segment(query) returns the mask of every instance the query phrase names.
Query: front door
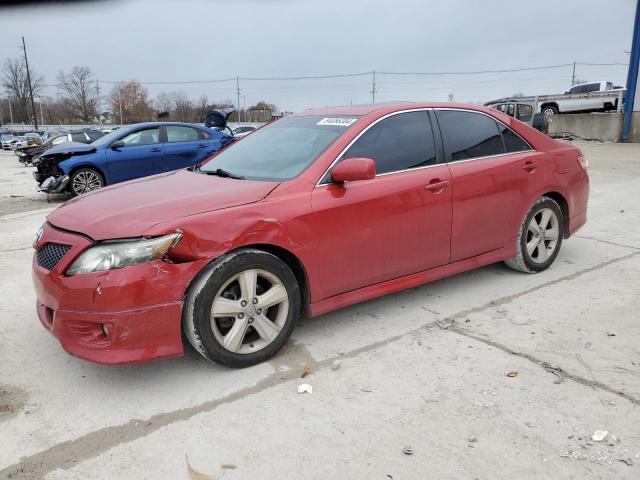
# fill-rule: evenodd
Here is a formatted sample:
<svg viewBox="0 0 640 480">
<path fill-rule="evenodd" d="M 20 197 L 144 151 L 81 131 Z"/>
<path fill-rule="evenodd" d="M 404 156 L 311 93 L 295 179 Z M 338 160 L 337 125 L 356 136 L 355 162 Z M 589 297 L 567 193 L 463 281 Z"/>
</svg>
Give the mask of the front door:
<svg viewBox="0 0 640 480">
<path fill-rule="evenodd" d="M 329 172 L 312 193 L 312 219 L 318 255 L 317 265 L 322 277 L 332 279 L 318 287 L 313 300 L 320 300 L 335 295 L 446 264 L 450 254 L 451 196 L 450 175 L 447 165 L 439 164 L 428 112 L 423 110 L 394 114 L 373 125 L 357 139 L 341 158 L 363 157 L 374 159 L 378 175 L 374 179 L 352 182 L 341 185 L 332 183 Z"/>
<path fill-rule="evenodd" d="M 112 184 L 132 179 L 163 172 L 163 145 L 160 141 L 160 127 L 139 130 L 128 134 L 120 139 L 125 145 L 117 149 L 107 148 L 106 152 L 107 162 L 107 168 Z"/>
</svg>

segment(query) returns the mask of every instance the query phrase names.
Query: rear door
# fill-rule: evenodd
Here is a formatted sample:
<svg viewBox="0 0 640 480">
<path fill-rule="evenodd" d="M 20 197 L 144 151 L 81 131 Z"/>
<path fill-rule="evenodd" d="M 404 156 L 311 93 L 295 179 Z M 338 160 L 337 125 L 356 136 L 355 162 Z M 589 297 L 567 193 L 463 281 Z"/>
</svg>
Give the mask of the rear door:
<svg viewBox="0 0 640 480">
<path fill-rule="evenodd" d="M 375 161 L 377 174 L 374 179 L 352 182 L 341 185 L 332 183 L 328 172 L 312 193 L 312 223 L 316 229 L 316 248 L 322 257 L 316 266 L 323 277 L 333 279 L 318 286 L 318 300 L 327 297 L 446 264 L 449 260 L 451 213 L 451 194 L 449 169 L 446 164 L 440 163 L 441 156 L 432 132 L 432 122 L 427 109 L 393 114 L 375 123 L 357 138 L 338 160 L 355 157 L 371 158 Z"/>
<path fill-rule="evenodd" d="M 185 168 L 194 165 L 214 152 L 210 144 L 211 142 L 204 138 L 204 131 L 202 136 L 198 129 L 186 126 L 176 125 L 165 125 L 166 137 L 166 142 L 164 145 L 164 163 L 163 167 L 164 171 L 171 171 Z"/>
<path fill-rule="evenodd" d="M 115 183 L 163 172 L 163 145 L 160 141 L 160 126 L 138 130 L 118 139 L 124 143 L 123 147 L 116 149 L 110 147 L 106 148 L 107 169 L 109 173 L 110 183 Z"/>
<path fill-rule="evenodd" d="M 451 263 L 500 249 L 514 240 L 529 205 L 544 181 L 544 166 L 543 155 L 538 153 L 513 131 L 487 114 L 457 109 L 439 109 L 437 114 L 452 179 L 453 209 L 451 247 Z"/>
</svg>

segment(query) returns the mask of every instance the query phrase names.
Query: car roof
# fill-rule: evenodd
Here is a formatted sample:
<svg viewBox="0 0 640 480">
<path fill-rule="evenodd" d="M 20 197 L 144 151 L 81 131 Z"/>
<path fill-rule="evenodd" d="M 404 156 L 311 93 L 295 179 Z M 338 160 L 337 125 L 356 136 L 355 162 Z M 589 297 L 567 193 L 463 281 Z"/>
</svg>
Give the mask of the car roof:
<svg viewBox="0 0 640 480">
<path fill-rule="evenodd" d="M 387 103 L 381 103 L 362 105 L 356 105 L 316 108 L 306 110 L 293 114 L 295 116 L 346 116 L 350 115 L 359 116 L 363 116 L 371 114 L 384 115 L 399 111 L 426 108 L 449 108 L 470 110 L 483 111 L 491 111 L 481 105 L 464 103 L 442 102 L 389 102 Z"/>
<path fill-rule="evenodd" d="M 184 126 L 200 128 L 206 128 L 196 124 L 185 122 L 141 122 L 143 123 L 132 124 L 123 128 L 133 128 L 148 127 L 171 126 Z"/>
</svg>

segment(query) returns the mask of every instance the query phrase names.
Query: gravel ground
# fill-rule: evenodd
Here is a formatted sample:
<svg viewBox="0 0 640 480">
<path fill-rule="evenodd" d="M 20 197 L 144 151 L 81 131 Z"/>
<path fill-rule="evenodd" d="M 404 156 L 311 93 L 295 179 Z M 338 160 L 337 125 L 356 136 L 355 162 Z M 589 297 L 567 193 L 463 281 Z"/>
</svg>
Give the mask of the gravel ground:
<svg viewBox="0 0 640 480">
<path fill-rule="evenodd" d="M 640 144 L 580 144 L 591 163 L 592 190 L 588 225 L 564 245 L 553 268 L 539 275 L 520 274 L 497 264 L 311 319 L 302 320 L 285 350 L 270 362 L 241 371 L 219 368 L 193 356 L 147 364 L 114 368 L 91 364 L 67 355 L 37 321 L 30 278 L 31 239 L 52 205 L 35 192 L 28 168 L 19 166 L 14 156 L 0 153 L 0 308 L 2 323 L 0 352 L 0 479 L 100 479 L 123 478 L 150 479 L 344 478 L 359 479 L 501 479 L 640 478 L 640 322 Z M 313 384 L 313 394 L 297 394 L 300 383 Z M 608 431 L 602 442 L 591 440 L 597 430 Z M 300 379 L 306 366 L 311 374 Z"/>
</svg>

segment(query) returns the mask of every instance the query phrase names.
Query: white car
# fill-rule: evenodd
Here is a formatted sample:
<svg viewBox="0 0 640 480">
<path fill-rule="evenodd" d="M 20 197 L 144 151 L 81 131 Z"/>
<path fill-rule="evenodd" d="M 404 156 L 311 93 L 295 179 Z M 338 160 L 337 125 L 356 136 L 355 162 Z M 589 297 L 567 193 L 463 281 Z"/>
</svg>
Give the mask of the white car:
<svg viewBox="0 0 640 480">
<path fill-rule="evenodd" d="M 256 127 L 247 125 L 245 126 L 236 127 L 236 128 L 232 130 L 233 136 L 236 138 L 241 138 L 251 133 L 256 130 Z"/>
<path fill-rule="evenodd" d="M 16 147 L 17 149 L 17 144 L 23 141 L 25 137 L 18 136 L 14 136 L 10 138 L 2 141 L 2 146 L 3 150 L 15 150 Z"/>
<path fill-rule="evenodd" d="M 25 133 L 22 137 L 17 137 L 22 139 L 11 146 L 12 149 L 15 150 L 18 148 L 23 148 L 30 145 L 39 144 L 43 144 L 42 138 L 39 134 L 35 133 Z"/>
</svg>

